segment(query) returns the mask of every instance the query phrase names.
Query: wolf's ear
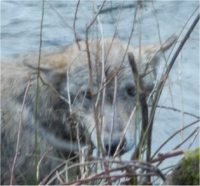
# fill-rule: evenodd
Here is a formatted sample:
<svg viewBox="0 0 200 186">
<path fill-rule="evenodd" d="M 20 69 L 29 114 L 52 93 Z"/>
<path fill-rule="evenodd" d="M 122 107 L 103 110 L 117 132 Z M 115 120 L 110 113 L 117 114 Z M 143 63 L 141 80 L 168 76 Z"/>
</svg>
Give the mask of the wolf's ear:
<svg viewBox="0 0 200 186">
<path fill-rule="evenodd" d="M 147 74 L 151 72 L 154 74 L 154 78 L 156 78 L 157 74 L 157 71 L 160 63 L 160 59 L 163 55 L 161 54 L 166 51 L 171 47 L 172 47 L 175 42 L 177 41 L 177 36 L 175 35 L 173 35 L 166 39 L 165 42 L 161 44 L 149 45 L 146 46 L 146 49 L 143 55 L 145 59 L 146 65 L 145 70 L 141 73 L 146 74 Z"/>
<path fill-rule="evenodd" d="M 53 69 L 45 67 L 40 66 L 39 68 L 31 64 L 25 63 L 23 64 L 29 68 L 33 69 L 34 72 L 32 73 L 37 74 L 39 69 L 42 78 L 43 78 L 42 80 L 49 84 L 50 84 L 58 91 L 59 91 L 62 85 L 67 82 L 67 72 L 66 72 L 63 70 L 60 71 L 56 69 Z"/>
</svg>

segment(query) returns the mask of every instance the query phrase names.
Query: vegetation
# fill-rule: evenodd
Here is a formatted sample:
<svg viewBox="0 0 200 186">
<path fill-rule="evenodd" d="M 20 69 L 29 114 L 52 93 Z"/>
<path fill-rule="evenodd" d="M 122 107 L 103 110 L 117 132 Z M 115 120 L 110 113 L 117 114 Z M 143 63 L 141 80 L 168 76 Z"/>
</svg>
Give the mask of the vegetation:
<svg viewBox="0 0 200 186">
<path fill-rule="evenodd" d="M 186 152 L 184 156 L 180 162 L 178 164 L 172 173 L 171 183 L 175 185 L 199 185 L 200 181 L 200 148 L 196 148 L 195 150 Z"/>
</svg>

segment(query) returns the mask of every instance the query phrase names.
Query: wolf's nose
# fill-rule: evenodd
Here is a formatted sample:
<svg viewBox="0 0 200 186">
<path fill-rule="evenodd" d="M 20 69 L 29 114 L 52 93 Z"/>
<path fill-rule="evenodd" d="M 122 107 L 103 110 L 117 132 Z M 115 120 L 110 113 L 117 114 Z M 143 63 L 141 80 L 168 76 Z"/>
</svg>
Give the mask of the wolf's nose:
<svg viewBox="0 0 200 186">
<path fill-rule="evenodd" d="M 105 141 L 104 144 L 104 145 L 106 152 L 107 155 L 111 155 L 111 156 L 115 154 L 116 150 L 118 150 L 117 153 L 118 155 L 118 153 L 121 154 L 124 152 L 125 140 L 125 139 L 122 140 L 118 139 L 114 139 L 116 140 L 113 140 L 112 139 L 111 144 L 109 140 Z"/>
</svg>

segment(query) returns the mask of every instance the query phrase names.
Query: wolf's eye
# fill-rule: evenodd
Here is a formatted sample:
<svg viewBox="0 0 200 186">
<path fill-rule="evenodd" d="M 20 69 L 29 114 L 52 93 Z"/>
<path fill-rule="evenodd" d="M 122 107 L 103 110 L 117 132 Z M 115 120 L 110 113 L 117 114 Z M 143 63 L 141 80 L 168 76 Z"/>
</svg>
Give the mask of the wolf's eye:
<svg viewBox="0 0 200 186">
<path fill-rule="evenodd" d="M 93 99 L 92 98 L 92 92 L 89 90 L 88 89 L 85 93 L 85 98 L 89 100 Z"/>
<path fill-rule="evenodd" d="M 132 97 L 135 96 L 135 90 L 134 86 L 127 86 L 126 89 L 127 96 L 128 95 Z"/>
</svg>

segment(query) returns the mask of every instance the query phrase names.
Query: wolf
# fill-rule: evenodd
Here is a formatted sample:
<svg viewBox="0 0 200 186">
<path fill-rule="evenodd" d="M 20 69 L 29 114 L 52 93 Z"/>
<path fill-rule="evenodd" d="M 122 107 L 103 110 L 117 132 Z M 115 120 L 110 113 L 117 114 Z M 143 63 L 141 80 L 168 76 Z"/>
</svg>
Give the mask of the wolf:
<svg viewBox="0 0 200 186">
<path fill-rule="evenodd" d="M 57 51 L 49 52 L 45 51 L 38 54 L 19 55 L 11 59 L 2 60 L 1 65 L 1 184 L 8 184 L 11 182 L 17 184 L 30 184 L 35 183 L 35 172 L 37 172 L 37 181 L 42 179 L 46 176 L 60 163 L 62 159 L 68 159 L 81 151 L 79 150 L 87 144 L 95 148 L 104 155 L 122 154 L 134 148 L 135 115 L 134 110 L 136 103 L 136 89 L 132 72 L 130 67 L 127 53 L 130 52 L 134 54 L 138 69 L 143 78 L 144 87 L 146 94 L 150 93 L 154 86 L 156 73 L 157 63 L 159 62 L 161 54 L 169 48 L 170 48 L 177 38 L 173 36 L 162 44 L 152 44 L 133 47 L 126 43 L 114 38 L 98 39 L 78 42 L 65 47 Z"/>
</svg>

